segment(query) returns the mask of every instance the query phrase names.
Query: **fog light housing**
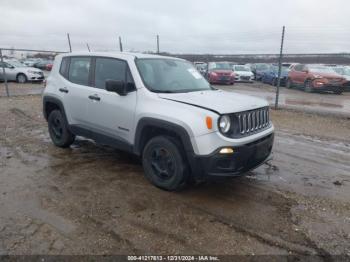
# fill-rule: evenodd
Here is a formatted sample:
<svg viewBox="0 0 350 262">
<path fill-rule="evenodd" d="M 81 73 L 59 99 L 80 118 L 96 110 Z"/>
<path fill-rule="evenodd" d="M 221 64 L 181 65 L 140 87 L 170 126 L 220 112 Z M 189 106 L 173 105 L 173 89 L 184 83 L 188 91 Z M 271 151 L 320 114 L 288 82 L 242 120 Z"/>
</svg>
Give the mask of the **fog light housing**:
<svg viewBox="0 0 350 262">
<path fill-rule="evenodd" d="M 220 149 L 219 153 L 222 154 L 233 154 L 234 152 L 233 148 L 223 148 L 221 149 Z"/>
</svg>

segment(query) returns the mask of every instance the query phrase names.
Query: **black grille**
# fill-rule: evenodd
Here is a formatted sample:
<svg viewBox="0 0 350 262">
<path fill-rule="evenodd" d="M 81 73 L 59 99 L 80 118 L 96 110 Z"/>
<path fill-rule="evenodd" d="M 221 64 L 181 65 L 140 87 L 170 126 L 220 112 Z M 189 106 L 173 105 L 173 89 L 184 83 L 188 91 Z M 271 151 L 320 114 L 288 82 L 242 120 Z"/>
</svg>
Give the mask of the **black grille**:
<svg viewBox="0 0 350 262">
<path fill-rule="evenodd" d="M 233 138 L 237 138 L 251 135 L 262 131 L 270 127 L 269 111 L 269 107 L 264 107 L 262 108 L 236 113 L 230 115 L 231 117 L 232 125 L 231 129 L 227 135 L 228 136 Z"/>
</svg>

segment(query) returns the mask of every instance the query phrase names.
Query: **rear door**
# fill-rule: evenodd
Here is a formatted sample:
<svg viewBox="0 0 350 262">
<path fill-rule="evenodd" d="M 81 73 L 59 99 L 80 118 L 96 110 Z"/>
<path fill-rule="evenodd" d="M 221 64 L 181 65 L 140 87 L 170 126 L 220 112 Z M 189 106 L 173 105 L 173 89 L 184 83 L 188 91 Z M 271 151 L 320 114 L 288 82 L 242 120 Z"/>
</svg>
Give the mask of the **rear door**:
<svg viewBox="0 0 350 262">
<path fill-rule="evenodd" d="M 88 108 L 87 112 L 89 116 L 89 124 L 91 128 L 100 134 L 131 144 L 133 140 L 131 136 L 133 132 L 134 115 L 137 99 L 135 86 L 129 68 L 127 61 L 114 58 L 96 57 L 94 60 L 94 64 L 93 83 L 94 87 L 89 94 L 91 98 L 88 104 Z M 120 96 L 119 94 L 105 90 L 105 86 L 106 80 L 121 80 L 127 82 L 128 92 L 126 96 Z"/>
<path fill-rule="evenodd" d="M 88 126 L 89 120 L 88 121 L 87 106 L 89 100 L 88 96 L 89 96 L 93 89 L 91 86 L 91 57 L 67 57 L 62 60 L 60 71 L 60 73 L 63 77 L 59 87 L 58 87 L 61 94 L 64 98 L 64 106 L 66 110 L 66 114 L 68 118 L 70 125 L 73 125 L 85 128 Z"/>
</svg>

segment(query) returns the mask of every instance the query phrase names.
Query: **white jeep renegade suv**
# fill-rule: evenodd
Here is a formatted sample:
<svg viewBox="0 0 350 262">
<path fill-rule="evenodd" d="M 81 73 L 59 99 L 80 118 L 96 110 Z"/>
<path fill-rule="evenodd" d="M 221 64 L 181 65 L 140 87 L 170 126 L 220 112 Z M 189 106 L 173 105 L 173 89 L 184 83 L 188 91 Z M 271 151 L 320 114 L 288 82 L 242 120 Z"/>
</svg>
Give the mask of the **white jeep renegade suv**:
<svg viewBox="0 0 350 262">
<path fill-rule="evenodd" d="M 177 190 L 183 187 L 189 180 L 202 181 L 209 177 L 222 176 L 238 176 L 262 164 L 268 159 L 272 149 L 275 129 L 269 119 L 268 103 L 260 99 L 234 93 L 214 89 L 190 63 L 184 60 L 170 57 L 129 53 L 83 53 L 71 53 L 57 56 L 43 95 L 43 111 L 48 123 L 50 137 L 55 145 L 61 147 L 68 147 L 74 142 L 75 136 L 82 136 L 113 147 L 133 153 L 141 157 L 146 178 L 156 186 L 168 190 Z"/>
</svg>

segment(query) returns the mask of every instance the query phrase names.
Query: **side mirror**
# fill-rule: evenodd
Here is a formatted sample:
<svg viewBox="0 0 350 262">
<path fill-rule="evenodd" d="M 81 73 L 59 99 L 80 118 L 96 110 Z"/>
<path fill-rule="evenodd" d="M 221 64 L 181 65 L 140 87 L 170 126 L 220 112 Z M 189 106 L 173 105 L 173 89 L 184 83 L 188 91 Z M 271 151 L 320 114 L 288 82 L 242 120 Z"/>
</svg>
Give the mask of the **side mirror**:
<svg viewBox="0 0 350 262">
<path fill-rule="evenodd" d="M 105 85 L 105 89 L 110 92 L 114 92 L 120 95 L 121 96 L 126 96 L 127 94 L 126 89 L 126 85 L 124 81 L 118 80 L 106 80 Z"/>
<path fill-rule="evenodd" d="M 308 73 L 310 72 L 306 69 L 303 69 L 302 72 L 304 73 Z"/>
</svg>

